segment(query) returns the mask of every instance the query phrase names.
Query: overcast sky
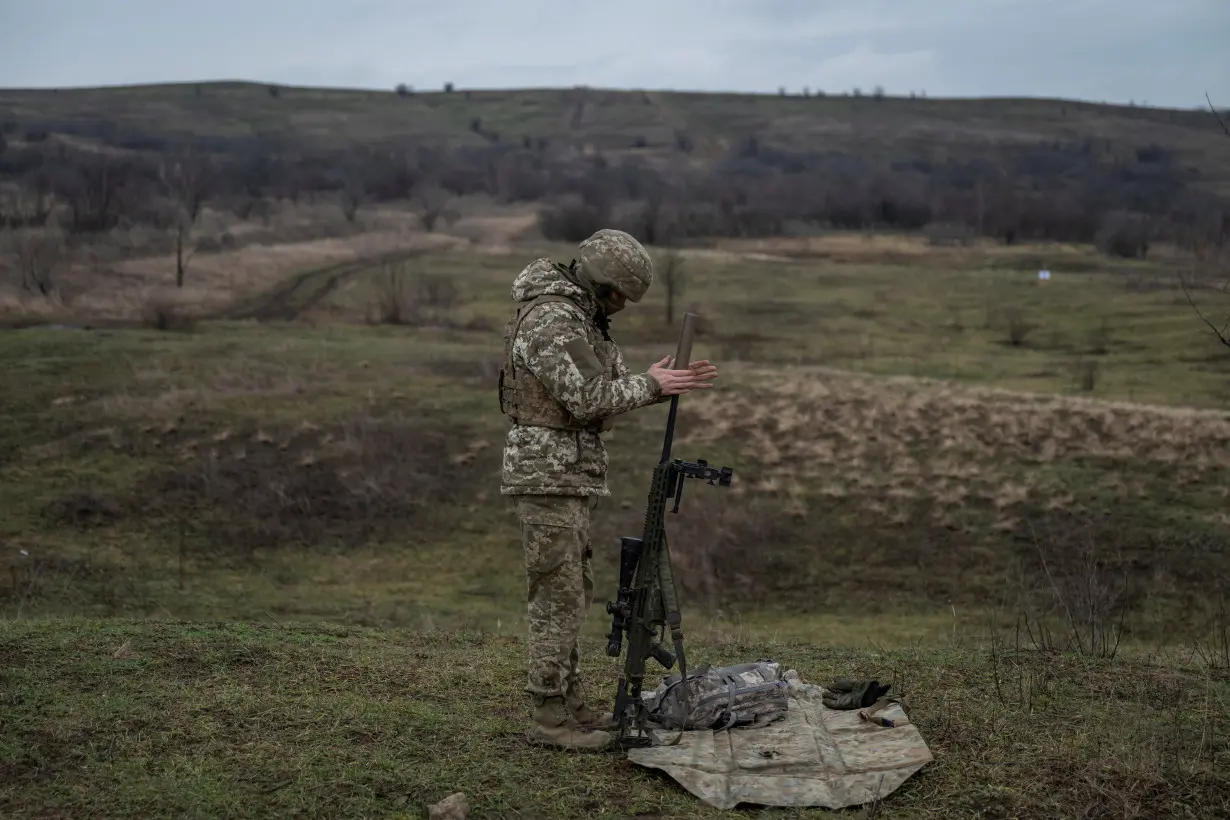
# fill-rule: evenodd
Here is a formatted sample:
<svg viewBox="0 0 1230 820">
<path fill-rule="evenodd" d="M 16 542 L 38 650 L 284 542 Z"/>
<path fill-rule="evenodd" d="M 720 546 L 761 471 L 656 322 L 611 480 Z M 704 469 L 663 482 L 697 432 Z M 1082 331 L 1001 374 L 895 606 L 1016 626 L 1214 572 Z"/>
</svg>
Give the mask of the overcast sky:
<svg viewBox="0 0 1230 820">
<path fill-rule="evenodd" d="M 891 94 L 923 89 L 929 96 L 1046 96 L 1189 107 L 1201 104 L 1206 90 L 1219 107 L 1230 105 L 1230 0 L 675 0 L 399 0 L 0 0 L 0 87 L 54 87 L 223 79 L 386 89 L 402 82 L 424 90 L 452 81 L 460 88 L 571 86 L 773 92 L 780 86 L 838 91 L 882 85 Z"/>
</svg>

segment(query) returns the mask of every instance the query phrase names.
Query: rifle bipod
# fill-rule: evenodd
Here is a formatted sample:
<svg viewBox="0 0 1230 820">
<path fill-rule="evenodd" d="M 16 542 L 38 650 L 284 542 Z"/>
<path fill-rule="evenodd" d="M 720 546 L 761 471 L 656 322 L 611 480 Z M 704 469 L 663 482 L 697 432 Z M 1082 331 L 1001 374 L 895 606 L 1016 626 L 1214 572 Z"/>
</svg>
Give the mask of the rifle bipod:
<svg viewBox="0 0 1230 820">
<path fill-rule="evenodd" d="M 686 479 L 702 479 L 712 486 L 729 487 L 734 473 L 729 467 L 713 468 L 704 459 L 691 462 L 671 458 L 679 395 L 672 396 L 671 400 L 661 457 L 653 472 L 641 537 L 621 537 L 619 582 L 616 600 L 606 604 L 606 612 L 613 617 L 606 650 L 609 657 L 619 657 L 626 634 L 628 647 L 613 709 L 617 725 L 617 745 L 624 749 L 653 744 L 647 730 L 648 714 L 641 697 L 647 659 L 652 658 L 667 670 L 679 663 L 685 707 L 687 702 L 687 675 L 680 610 L 664 524 L 668 501 L 673 500 L 672 513 L 678 513 Z M 674 363 L 689 364 L 696 314 L 687 313 L 685 317 Z M 674 654 L 663 646 L 667 626 L 670 630 Z M 681 730 L 671 745 L 683 737 Z"/>
</svg>

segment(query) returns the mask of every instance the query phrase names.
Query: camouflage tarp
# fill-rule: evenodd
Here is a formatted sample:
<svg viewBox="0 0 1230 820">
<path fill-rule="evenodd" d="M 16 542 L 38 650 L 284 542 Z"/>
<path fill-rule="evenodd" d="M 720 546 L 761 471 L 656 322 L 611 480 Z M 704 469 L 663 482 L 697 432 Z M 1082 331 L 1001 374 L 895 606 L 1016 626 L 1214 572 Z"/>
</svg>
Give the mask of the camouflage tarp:
<svg viewBox="0 0 1230 820">
<path fill-rule="evenodd" d="M 786 715 L 769 725 L 716 731 L 686 731 L 676 746 L 656 745 L 627 751 L 628 759 L 640 765 L 662 770 L 703 801 L 719 809 L 730 809 L 741 803 L 771 806 L 844 808 L 883 799 L 934 758 L 927 745 L 899 703 L 890 703 L 876 714 L 895 724 L 888 728 L 860 718 L 858 710 L 834 710 L 822 705 L 823 687 L 802 683 L 792 669 L 785 677 L 791 682 Z M 662 730 L 658 742 L 670 741 L 676 733 Z"/>
</svg>

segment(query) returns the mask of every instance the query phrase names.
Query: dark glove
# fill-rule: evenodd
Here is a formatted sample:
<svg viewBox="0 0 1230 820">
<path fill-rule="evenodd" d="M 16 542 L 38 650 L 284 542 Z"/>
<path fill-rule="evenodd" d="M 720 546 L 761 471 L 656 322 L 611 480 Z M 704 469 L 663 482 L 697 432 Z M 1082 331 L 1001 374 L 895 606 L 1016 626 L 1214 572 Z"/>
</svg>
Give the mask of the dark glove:
<svg viewBox="0 0 1230 820">
<path fill-rule="evenodd" d="M 842 678 L 835 681 L 832 685 L 827 687 L 822 699 L 825 706 L 834 709 L 845 710 L 863 708 L 871 705 L 890 690 L 891 684 L 880 684 L 877 680 L 859 681 Z"/>
</svg>

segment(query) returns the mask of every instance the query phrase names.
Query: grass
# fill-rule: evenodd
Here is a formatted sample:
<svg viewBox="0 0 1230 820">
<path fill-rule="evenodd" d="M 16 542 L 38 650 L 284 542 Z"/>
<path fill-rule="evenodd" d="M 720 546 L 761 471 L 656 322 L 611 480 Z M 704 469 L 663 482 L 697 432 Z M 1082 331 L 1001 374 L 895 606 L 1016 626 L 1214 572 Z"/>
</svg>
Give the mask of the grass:
<svg viewBox="0 0 1230 820">
<path fill-rule="evenodd" d="M 510 278 L 538 252 L 569 258 L 562 247 L 507 253 L 431 253 L 365 270 L 352 267 L 319 298 L 285 297 L 287 322 L 211 320 L 177 331 L 24 329 L 0 333 L 7 385 L 0 397 L 0 647 L 9 719 L 0 730 L 0 814 L 21 817 L 101 812 L 105 815 L 415 815 L 453 791 L 464 791 L 478 816 L 709 816 L 673 782 L 614 759 L 556 755 L 522 746 L 523 576 L 512 511 L 497 492 L 504 422 L 493 397 Z M 734 467 L 732 488 L 691 487 L 669 528 L 694 661 L 736 662 L 769 653 L 818 683 L 844 674 L 888 674 L 906 695 L 937 760 L 877 810 L 889 816 L 1205 816 L 1226 806 L 1227 619 L 1220 582 L 1227 570 L 1227 357 L 1171 283 L 1177 260 L 1161 259 L 1112 271 L 1084 249 L 927 249 L 907 239 L 735 243 L 685 253 L 686 288 L 679 304 L 706 317 L 694 352 L 720 364 L 720 390 L 684 400 L 677 454 Z M 616 536 L 635 533 L 666 410 L 658 406 L 621 419 L 610 439 L 612 497 L 602 505 L 595 532 L 598 612 L 614 590 Z M 633 367 L 674 349 L 659 288 L 613 321 Z M 607 619 L 594 612 L 584 632 L 599 699 L 610 696 L 615 665 L 597 652 Z M 393 277 L 401 324 L 371 323 Z M 1096 383 L 1082 385 L 1071 364 L 1096 359 Z M 246 303 L 281 315 L 277 291 Z M 1033 327 L 1014 345 L 1011 316 Z M 1038 256 L 1056 276 L 1037 284 Z M 128 640 L 136 657 L 111 657 Z"/>
<path fill-rule="evenodd" d="M 686 279 L 671 324 L 665 322 L 663 289 L 655 287 L 641 304 L 614 319 L 620 341 L 642 357 L 671 346 L 681 310 L 699 311 L 707 320 L 700 344 L 718 361 L 825 366 L 884 375 L 928 377 L 1042 393 L 1080 394 L 1138 402 L 1221 408 L 1230 396 L 1218 374 L 1230 373 L 1230 361 L 1196 317 L 1177 283 L 1186 263 L 1175 256 L 1150 265 L 1109 263 L 1086 251 L 1062 248 L 936 250 L 917 240 L 892 237 L 870 239 L 838 235 L 805 243 L 728 242 L 713 251 L 681 251 Z M 455 323 L 486 323 L 492 330 L 490 352 L 497 353 L 511 278 L 529 256 L 541 252 L 566 260 L 574 253 L 568 246 L 546 246 L 516 253 L 424 255 L 394 269 L 404 278 L 459 282 L 460 300 L 451 314 Z M 354 278 L 305 318 L 362 319 L 381 290 L 379 282 L 390 270 L 383 267 L 367 278 Z M 1090 360 L 1098 363 L 1097 377 L 1087 390 L 1076 369 Z M 1042 285 L 1035 275 L 1045 266 L 1055 277 Z"/>
<path fill-rule="evenodd" d="M 690 258 L 683 304 L 702 309 L 708 323 L 696 352 L 722 363 L 722 389 L 685 403 L 679 452 L 735 467 L 733 489 L 690 494 L 678 523 L 694 536 L 677 538 L 676 557 L 689 596 L 726 617 L 779 618 L 753 603 L 770 589 L 786 610 L 855 606 L 948 620 L 950 604 L 972 619 L 1042 555 L 1069 553 L 1096 536 L 1099 554 L 1125 573 L 1123 597 L 1151 613 L 1138 627 L 1148 637 L 1160 613 L 1192 623 L 1202 617 L 1225 531 L 1226 431 L 1224 361 L 1183 299 L 1172 291 L 1130 289 L 1114 273 L 1066 273 L 1039 287 L 1025 272 L 961 266 L 924 272 L 861 259 L 842 264 L 798 258 L 749 263 L 730 254 Z M 466 618 L 519 624 L 519 559 L 512 545 L 511 512 L 496 494 L 504 421 L 492 401 L 507 283 L 524 258 L 440 253 L 405 263 L 398 276 L 460 282 L 460 297 L 406 325 L 362 325 L 389 270 L 355 273 L 294 324 L 206 323 L 196 332 L 24 330 L 1 338 L 15 389 L 5 394 L 5 504 L 13 513 L 0 530 L 37 559 L 13 566 L 26 579 L 4 604 L 8 613 L 71 613 L 205 616 L 216 607 L 245 616 L 342 617 L 396 625 L 466 626 Z M 596 536 L 601 542 L 637 528 L 647 472 L 666 411 L 658 407 L 622 420 L 612 438 L 612 492 Z M 658 293 L 615 319 L 631 362 L 651 362 L 674 343 Z M 1038 325 L 1020 346 L 994 321 L 950 326 L 955 312 L 1010 308 L 1026 311 Z M 1087 391 L 1066 373 L 1076 357 L 1097 357 L 1100 381 Z M 449 565 L 459 549 L 483 557 L 482 571 Z M 759 564 L 743 567 L 750 538 L 767 539 Z M 1081 340 L 1107 330 L 1097 354 L 1081 351 Z M 860 335 L 874 341 L 859 352 L 849 349 Z M 919 566 L 934 572 L 919 584 Z"/>
<path fill-rule="evenodd" d="M 296 815 L 422 817 L 426 806 L 462 790 L 476 817 L 713 817 L 725 814 L 707 808 L 666 777 L 609 755 L 566 755 L 525 745 L 520 637 L 462 632 L 444 634 L 353 626 L 285 624 L 267 618 L 257 622 L 24 621 L 0 623 L 0 651 L 5 659 L 5 698 L 12 717 L 0 727 L 0 812 L 14 818 L 57 815 L 251 817 Z M 998 648 L 989 652 L 958 647 L 843 650 L 789 642 L 747 642 L 731 637 L 693 646 L 695 660 L 722 663 L 759 655 L 781 660 L 815 683 L 850 674 L 890 680 L 908 697 L 914 719 L 937 761 L 906 782 L 879 810 L 886 816 L 907 818 L 966 816 L 1209 817 L 1230 809 L 1230 781 L 1226 780 L 1227 681 L 1172 659 L 1107 662 Z M 608 700 L 614 686 L 614 665 L 604 660 L 588 665 L 594 698 Z M 820 812 L 774 811 L 778 817 L 818 816 Z"/>
</svg>

